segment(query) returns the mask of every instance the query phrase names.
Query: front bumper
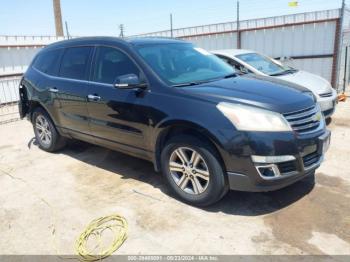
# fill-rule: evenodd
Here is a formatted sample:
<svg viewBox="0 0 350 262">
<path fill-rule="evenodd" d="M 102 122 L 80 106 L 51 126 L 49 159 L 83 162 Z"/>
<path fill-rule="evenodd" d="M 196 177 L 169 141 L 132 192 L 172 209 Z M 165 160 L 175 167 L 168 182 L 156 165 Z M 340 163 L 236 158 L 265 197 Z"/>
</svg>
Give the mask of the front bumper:
<svg viewBox="0 0 350 262">
<path fill-rule="evenodd" d="M 327 151 L 331 134 L 328 130 L 323 129 L 319 132 L 298 137 L 296 134 L 276 134 L 273 136 L 270 134 L 251 134 L 249 138 L 250 144 L 246 150 L 251 152 L 251 156 L 244 157 L 240 157 L 240 162 L 242 167 L 239 171 L 233 167 L 227 170 L 232 170 L 227 172 L 228 181 L 230 189 L 234 190 L 256 192 L 276 190 L 285 187 L 313 174 L 323 161 L 325 151 Z M 284 156 L 279 161 L 278 156 Z M 269 170 L 266 174 L 263 170 Z M 258 156 L 260 157 L 252 157 L 252 155 Z M 263 161 L 260 159 L 267 159 Z"/>
<path fill-rule="evenodd" d="M 334 89 L 331 96 L 325 97 L 318 97 L 317 101 L 321 108 L 321 110 L 325 118 L 329 118 L 330 117 L 334 114 L 337 103 L 337 94 Z"/>
</svg>

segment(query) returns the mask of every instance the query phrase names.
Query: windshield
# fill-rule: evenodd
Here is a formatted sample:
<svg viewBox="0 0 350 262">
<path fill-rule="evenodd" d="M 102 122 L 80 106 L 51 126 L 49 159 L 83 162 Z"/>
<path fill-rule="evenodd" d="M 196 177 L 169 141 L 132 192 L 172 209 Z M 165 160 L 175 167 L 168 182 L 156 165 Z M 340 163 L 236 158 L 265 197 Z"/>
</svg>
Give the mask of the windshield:
<svg viewBox="0 0 350 262">
<path fill-rule="evenodd" d="M 291 71 L 295 71 L 295 70 L 287 66 L 279 64 L 267 57 L 256 53 L 250 53 L 246 54 L 238 55 L 236 57 L 263 73 L 267 75 L 273 76 L 280 75 L 287 73 L 291 73 Z"/>
<path fill-rule="evenodd" d="M 191 44 L 186 43 L 172 44 L 166 43 L 168 44 L 156 44 L 139 46 L 137 49 L 140 54 L 151 68 L 166 82 L 171 85 L 176 86 L 176 85 L 197 84 L 223 78 L 234 74 L 234 70 L 228 65 L 217 57 L 202 49 L 195 47 Z"/>
</svg>

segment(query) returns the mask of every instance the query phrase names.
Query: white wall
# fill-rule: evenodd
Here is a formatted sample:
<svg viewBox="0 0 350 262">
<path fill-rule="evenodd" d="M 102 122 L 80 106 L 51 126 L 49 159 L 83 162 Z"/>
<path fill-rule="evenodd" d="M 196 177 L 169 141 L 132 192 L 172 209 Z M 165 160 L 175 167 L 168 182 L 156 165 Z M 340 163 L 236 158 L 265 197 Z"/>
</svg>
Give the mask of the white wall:
<svg viewBox="0 0 350 262">
<path fill-rule="evenodd" d="M 0 79 L 0 104 L 15 102 L 19 100 L 19 90 L 18 92 L 20 78 L 18 77 L 12 77 L 14 78 Z"/>
<path fill-rule="evenodd" d="M 54 42 L 60 41 L 65 39 L 65 37 L 47 36 L 0 36 L 0 77 L 5 75 L 23 73 L 27 68 L 33 58 L 38 51 L 44 46 L 50 44 Z"/>
<path fill-rule="evenodd" d="M 307 71 L 321 76 L 328 80 L 330 82 L 332 78 L 332 65 L 333 59 L 331 58 L 317 58 L 313 59 L 296 59 L 282 62 L 295 68 Z"/>
<path fill-rule="evenodd" d="M 297 56 L 333 54 L 334 50 L 334 45 L 336 26 L 336 21 L 330 22 L 316 23 L 293 26 L 281 27 L 276 28 L 250 31 L 243 32 L 241 37 L 242 41 L 241 45 L 243 49 L 249 49 L 264 53 L 272 57 L 291 56 Z"/>
<path fill-rule="evenodd" d="M 2 76 L 12 74 L 16 74 L 25 72 L 28 66 L 35 55 L 41 48 L 31 47 L 8 47 L 6 48 L 0 48 L 0 76 Z"/>
<path fill-rule="evenodd" d="M 241 36 L 241 49 L 247 49 L 254 50 L 275 58 L 278 57 L 293 57 L 326 55 L 328 57 L 320 58 L 296 59 L 286 62 L 296 68 L 317 74 L 325 78 L 330 82 L 332 79 L 332 74 L 333 58 L 329 56 L 334 54 L 336 27 L 336 21 L 340 16 L 340 9 L 329 10 L 282 16 L 248 20 L 240 22 Z M 235 31 L 237 27 L 236 22 L 220 23 L 222 24 L 207 25 L 178 29 L 174 30 L 174 36 L 182 38 L 208 50 L 237 48 L 237 34 Z M 164 31 L 140 35 L 143 36 L 170 36 L 170 31 Z M 350 25 L 350 16 L 346 16 L 346 23 Z M 341 76 L 342 67 L 336 72 Z M 341 65 L 344 63 L 344 57 L 343 59 Z M 330 21 L 322 22 L 329 19 Z"/>
</svg>

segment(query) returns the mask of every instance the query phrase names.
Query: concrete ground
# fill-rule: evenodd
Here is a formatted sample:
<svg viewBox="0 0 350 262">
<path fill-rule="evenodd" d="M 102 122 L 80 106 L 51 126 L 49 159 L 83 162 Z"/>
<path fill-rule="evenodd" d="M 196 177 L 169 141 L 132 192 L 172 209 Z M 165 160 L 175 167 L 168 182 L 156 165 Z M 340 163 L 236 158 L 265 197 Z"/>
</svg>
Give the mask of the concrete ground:
<svg viewBox="0 0 350 262">
<path fill-rule="evenodd" d="M 95 218 L 116 213 L 123 215 L 129 223 L 129 238 L 115 254 L 350 254 L 350 102 L 339 104 L 330 128 L 333 132 L 332 142 L 324 163 L 317 171 L 315 186 L 310 180 L 304 180 L 284 189 L 275 192 L 261 193 L 230 192 L 223 200 L 210 208 L 200 209 L 182 203 L 171 197 L 161 175 L 155 173 L 150 163 L 99 147 L 78 142 L 70 144 L 65 150 L 55 154 L 49 154 L 39 149 L 33 142 L 33 132 L 30 124 L 26 121 L 19 121 L 0 126 L 0 254 L 74 254 L 74 243 L 76 238 L 87 224 Z"/>
<path fill-rule="evenodd" d="M 15 121 L 17 121 L 19 118 L 18 107 L 17 103 L 11 103 L 13 104 L 0 105 L 0 125 Z"/>
</svg>

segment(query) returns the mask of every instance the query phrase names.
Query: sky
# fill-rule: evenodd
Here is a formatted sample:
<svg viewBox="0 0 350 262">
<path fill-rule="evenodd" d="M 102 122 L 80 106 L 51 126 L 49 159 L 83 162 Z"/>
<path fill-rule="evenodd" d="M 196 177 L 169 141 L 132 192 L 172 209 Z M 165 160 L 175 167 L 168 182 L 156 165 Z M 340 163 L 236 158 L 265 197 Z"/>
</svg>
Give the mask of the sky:
<svg viewBox="0 0 350 262">
<path fill-rule="evenodd" d="M 62 20 L 67 21 L 70 34 L 74 36 L 103 35 L 109 35 L 114 36 L 119 35 L 119 25 L 124 24 L 126 36 L 170 29 L 169 17 L 172 12 L 174 28 L 179 28 L 199 25 L 232 21 L 236 21 L 236 0 L 111 0 L 61 0 Z M 52 0 L 0 0 L 0 35 L 55 35 Z M 241 20 L 320 10 L 340 8 L 342 0 L 299 0 L 299 7 L 289 7 L 288 3 L 294 0 L 240 0 L 240 16 Z"/>
</svg>

